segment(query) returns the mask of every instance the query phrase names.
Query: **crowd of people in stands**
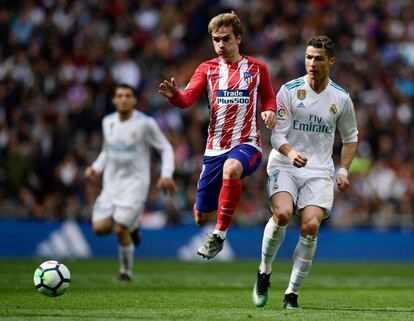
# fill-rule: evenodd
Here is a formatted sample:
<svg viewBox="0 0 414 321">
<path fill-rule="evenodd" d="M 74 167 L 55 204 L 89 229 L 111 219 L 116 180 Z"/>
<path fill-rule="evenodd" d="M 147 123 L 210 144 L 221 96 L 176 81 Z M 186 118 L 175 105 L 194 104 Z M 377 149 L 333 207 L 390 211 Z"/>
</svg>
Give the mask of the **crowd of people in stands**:
<svg viewBox="0 0 414 321">
<path fill-rule="evenodd" d="M 372 227 L 380 229 L 396 228 L 414 230 L 414 2 L 402 0 L 370 1 L 314 0 L 310 1 L 232 0 L 142 0 L 138 1 L 116 0 L 33 0 L 15 1 L 8 0 L 0 2 L 0 217 L 47 219 L 52 220 L 74 219 L 90 221 L 91 207 L 99 187 L 86 180 L 83 174 L 84 168 L 94 160 L 100 150 L 102 142 L 100 123 L 103 116 L 113 111 L 111 96 L 115 83 L 127 83 L 137 88 L 140 110 L 153 116 L 174 147 L 176 162 L 175 176 L 180 190 L 173 198 L 165 197 L 155 187 L 151 189 L 143 224 L 189 224 L 204 149 L 209 112 L 205 100 L 199 100 L 196 106 L 183 112 L 169 105 L 157 92 L 159 82 L 175 74 L 178 85 L 184 88 L 197 64 L 214 56 L 206 27 L 210 18 L 221 11 L 236 10 L 244 27 L 241 49 L 243 53 L 262 59 L 269 67 L 275 92 L 285 81 L 304 75 L 304 42 L 313 34 L 326 34 L 336 42 L 336 63 L 332 73 L 333 80 L 347 90 L 354 101 L 359 131 L 358 152 L 351 169 L 351 189 L 345 193 L 336 192 L 332 217 L 327 224 L 337 228 Z M 269 217 L 265 194 L 267 156 L 270 152 L 269 131 L 263 127 L 264 154 L 263 163 L 255 174 L 243 181 L 244 191 L 235 222 L 241 225 L 253 225 L 265 223 Z M 154 182 L 159 174 L 159 168 L 153 167 Z M 338 161 L 339 148 L 335 148 L 334 160 Z"/>
</svg>

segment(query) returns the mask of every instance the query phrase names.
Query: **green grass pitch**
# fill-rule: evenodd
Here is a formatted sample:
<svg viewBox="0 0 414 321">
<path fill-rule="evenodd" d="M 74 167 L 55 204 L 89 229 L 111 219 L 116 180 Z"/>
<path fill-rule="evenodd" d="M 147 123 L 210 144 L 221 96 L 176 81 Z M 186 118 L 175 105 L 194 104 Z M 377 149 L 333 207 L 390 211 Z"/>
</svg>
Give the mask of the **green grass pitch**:
<svg viewBox="0 0 414 321">
<path fill-rule="evenodd" d="M 340 263 L 315 262 L 312 270 L 301 291 L 299 301 L 302 309 L 295 311 L 286 311 L 281 308 L 283 294 L 290 274 L 290 262 L 278 262 L 274 264 L 268 303 L 264 308 L 256 308 L 251 301 L 251 292 L 255 277 L 258 262 L 248 261 L 237 261 L 230 263 L 209 262 L 205 263 L 189 263 L 174 261 L 157 260 L 136 262 L 134 281 L 130 284 L 120 284 L 115 281 L 118 263 L 114 260 L 95 260 L 63 261 L 71 270 L 72 282 L 68 292 L 61 297 L 51 298 L 42 295 L 36 291 L 32 280 L 34 271 L 41 260 L 0 260 L 0 320 L 138 320 L 195 320 L 199 321 L 248 320 L 313 320 L 317 321 L 350 320 L 399 320 L 414 320 L 414 264 Z"/>
</svg>

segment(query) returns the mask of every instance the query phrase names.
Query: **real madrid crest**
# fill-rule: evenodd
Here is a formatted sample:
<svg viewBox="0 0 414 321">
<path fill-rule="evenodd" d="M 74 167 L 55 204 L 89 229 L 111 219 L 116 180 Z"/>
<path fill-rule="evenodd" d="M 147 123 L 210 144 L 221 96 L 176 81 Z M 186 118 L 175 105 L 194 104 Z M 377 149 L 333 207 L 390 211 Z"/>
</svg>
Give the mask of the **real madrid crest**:
<svg viewBox="0 0 414 321">
<path fill-rule="evenodd" d="M 304 100 L 306 97 L 306 90 L 302 89 L 298 89 L 300 90 L 297 90 L 297 98 L 301 100 Z"/>
<path fill-rule="evenodd" d="M 335 115 L 337 113 L 337 109 L 336 104 L 332 104 L 330 108 L 330 112 Z"/>
<path fill-rule="evenodd" d="M 138 139 L 137 138 L 137 134 L 134 130 L 132 133 L 131 131 L 131 138 L 134 140 Z"/>
</svg>

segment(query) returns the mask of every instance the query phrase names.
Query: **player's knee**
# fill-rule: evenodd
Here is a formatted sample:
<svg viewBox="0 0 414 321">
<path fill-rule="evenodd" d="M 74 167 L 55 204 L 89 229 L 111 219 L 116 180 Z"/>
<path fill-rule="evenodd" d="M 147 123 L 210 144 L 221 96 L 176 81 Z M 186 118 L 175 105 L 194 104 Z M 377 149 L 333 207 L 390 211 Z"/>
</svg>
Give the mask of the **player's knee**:
<svg viewBox="0 0 414 321">
<path fill-rule="evenodd" d="M 92 226 L 93 232 L 97 235 L 106 235 L 110 233 L 111 231 L 108 227 L 100 224 L 93 224 Z"/>
<path fill-rule="evenodd" d="M 319 233 L 318 232 L 320 226 L 320 222 L 317 218 L 310 220 L 305 223 L 303 223 L 301 228 L 303 236 L 304 235 L 310 235 L 315 236 Z"/>
<path fill-rule="evenodd" d="M 243 172 L 243 167 L 241 163 L 237 160 L 233 159 L 228 159 L 225 163 L 223 169 L 223 177 L 227 179 L 235 179 L 240 178 Z"/>
<path fill-rule="evenodd" d="M 292 211 L 288 209 L 284 209 L 278 208 L 276 209 L 274 209 L 274 216 L 275 220 L 279 226 L 284 226 L 288 224 L 292 216 Z"/>
</svg>

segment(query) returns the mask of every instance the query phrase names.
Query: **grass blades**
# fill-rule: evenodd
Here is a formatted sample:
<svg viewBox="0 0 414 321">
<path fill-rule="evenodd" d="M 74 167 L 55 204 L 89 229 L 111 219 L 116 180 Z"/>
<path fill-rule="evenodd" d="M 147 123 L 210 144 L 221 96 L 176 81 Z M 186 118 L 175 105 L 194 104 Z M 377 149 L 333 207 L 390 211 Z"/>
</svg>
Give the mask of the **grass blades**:
<svg viewBox="0 0 414 321">
<path fill-rule="evenodd" d="M 286 311 L 282 309 L 283 294 L 289 279 L 291 262 L 276 262 L 273 267 L 268 304 L 263 308 L 256 308 L 251 301 L 251 292 L 255 280 L 258 262 L 249 261 L 193 263 L 158 260 L 136 262 L 133 283 L 123 284 L 116 281 L 118 265 L 116 260 L 95 260 L 63 261 L 71 271 L 72 281 L 70 288 L 62 297 L 52 298 L 44 296 L 37 292 L 32 281 L 34 271 L 42 260 L 0 260 L 0 320 L 154 320 L 158 321 L 181 320 L 214 321 L 235 320 L 313 320 L 317 321 L 352 320 L 396 320 L 400 321 L 414 320 L 414 264 L 344 263 L 315 262 L 313 268 L 300 293 L 299 302 L 302 308 L 297 311 Z"/>
</svg>

